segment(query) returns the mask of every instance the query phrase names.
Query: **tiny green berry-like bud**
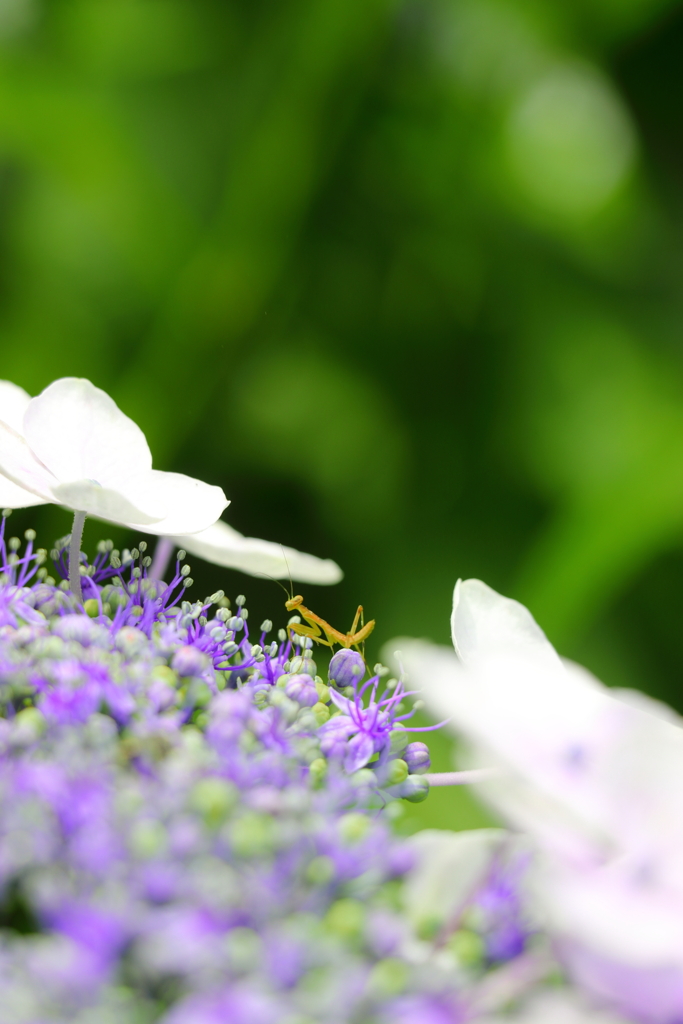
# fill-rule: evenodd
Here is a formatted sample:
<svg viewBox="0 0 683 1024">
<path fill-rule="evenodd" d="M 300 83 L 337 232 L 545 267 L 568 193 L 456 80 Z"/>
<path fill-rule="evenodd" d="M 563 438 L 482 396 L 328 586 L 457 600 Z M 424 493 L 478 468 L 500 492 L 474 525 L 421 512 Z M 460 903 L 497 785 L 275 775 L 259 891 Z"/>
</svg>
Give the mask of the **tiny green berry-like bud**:
<svg viewBox="0 0 683 1024">
<path fill-rule="evenodd" d="M 397 754 L 404 750 L 410 740 L 410 735 L 401 723 L 396 723 L 390 733 L 390 754 Z"/>
<path fill-rule="evenodd" d="M 367 815 L 357 812 L 351 812 L 341 817 L 338 822 L 339 831 L 342 838 L 349 843 L 354 843 L 360 841 L 366 834 L 371 825 Z"/>
<path fill-rule="evenodd" d="M 318 699 L 321 703 L 326 704 L 330 702 L 330 690 L 328 686 L 324 684 L 324 683 L 320 677 L 315 677 L 315 685 L 318 696 Z"/>
<path fill-rule="evenodd" d="M 312 706 L 313 713 L 319 726 L 322 725 L 330 719 L 330 710 L 326 705 L 321 702 L 318 702 Z"/>
<path fill-rule="evenodd" d="M 100 613 L 98 599 L 92 598 L 86 600 L 83 606 L 86 613 L 89 617 L 93 618 L 98 617 Z"/>
<path fill-rule="evenodd" d="M 167 845 L 167 833 L 161 822 L 152 819 L 138 822 L 132 829 L 130 837 L 130 846 L 133 853 L 141 859 L 150 859 L 161 853 Z"/>
<path fill-rule="evenodd" d="M 386 785 L 396 785 L 402 783 L 408 777 L 409 771 L 408 764 L 403 760 L 398 758 L 389 762 L 387 767 L 386 780 Z"/>
<path fill-rule="evenodd" d="M 369 990 L 376 996 L 384 999 L 399 995 L 406 987 L 409 977 L 409 972 L 407 964 L 397 958 L 387 958 L 376 963 L 371 971 L 368 983 Z"/>
<path fill-rule="evenodd" d="M 327 761 L 323 758 L 317 758 L 313 760 L 309 766 L 309 776 L 314 786 L 317 786 L 321 784 L 327 772 Z"/>
<path fill-rule="evenodd" d="M 26 541 L 33 542 L 36 538 L 36 531 L 32 529 L 27 529 L 24 534 Z"/>
<path fill-rule="evenodd" d="M 365 909 L 360 901 L 352 899 L 341 899 L 332 904 L 325 918 L 325 923 L 330 931 L 346 939 L 357 939 L 361 936 L 365 920 Z"/>
<path fill-rule="evenodd" d="M 448 947 L 462 966 L 469 967 L 477 965 L 483 960 L 485 953 L 485 944 L 481 937 L 474 932 L 464 929 L 460 929 L 452 935 L 448 942 Z"/>
<path fill-rule="evenodd" d="M 247 812 L 234 823 L 231 834 L 232 846 L 234 851 L 238 856 L 247 857 L 262 856 L 272 852 L 275 845 L 275 821 L 271 816 L 254 812 Z"/>
<path fill-rule="evenodd" d="M 8 546 L 11 551 L 15 552 L 19 550 L 21 544 L 20 539 L 16 537 L 9 538 Z"/>
<path fill-rule="evenodd" d="M 305 872 L 306 879 L 315 885 L 324 885 L 333 879 L 335 872 L 334 863 L 331 858 L 323 855 L 313 858 L 308 865 Z"/>
<path fill-rule="evenodd" d="M 36 741 L 44 731 L 47 723 L 43 715 L 37 708 L 31 707 L 27 707 L 17 713 L 13 721 L 13 725 L 14 741 L 23 744 L 29 744 Z"/>
<path fill-rule="evenodd" d="M 190 803 L 193 808 L 200 813 L 209 827 L 216 828 L 225 820 L 237 799 L 237 793 L 233 784 L 220 778 L 206 778 L 199 781 L 195 786 L 190 795 Z"/>
<path fill-rule="evenodd" d="M 412 803 L 418 803 L 424 801 L 429 794 L 430 787 L 428 781 L 423 776 L 416 775 L 409 775 L 407 779 L 398 786 L 396 790 L 396 794 Z"/>
<path fill-rule="evenodd" d="M 8 518 L 12 513 L 12 509 L 6 508 L 2 510 L 2 517 L 4 518 Z"/>
</svg>

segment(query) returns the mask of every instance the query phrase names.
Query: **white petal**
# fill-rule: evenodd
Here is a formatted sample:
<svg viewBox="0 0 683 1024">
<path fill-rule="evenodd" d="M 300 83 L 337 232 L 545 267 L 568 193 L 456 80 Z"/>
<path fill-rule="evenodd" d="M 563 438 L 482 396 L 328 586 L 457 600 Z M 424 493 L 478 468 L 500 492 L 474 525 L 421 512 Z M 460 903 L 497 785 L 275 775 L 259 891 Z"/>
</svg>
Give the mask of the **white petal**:
<svg viewBox="0 0 683 1024">
<path fill-rule="evenodd" d="M 556 859 L 546 859 L 538 863 L 531 891 L 541 911 L 543 925 L 555 935 L 567 940 L 567 952 L 574 951 L 578 960 L 582 960 L 581 951 L 591 950 L 597 962 L 601 958 L 640 968 L 654 968 L 665 965 L 677 965 L 679 972 L 683 966 L 683 898 L 657 877 L 657 864 L 653 877 L 647 880 L 643 875 L 643 865 L 626 858 L 610 864 L 576 869 Z M 677 987 L 683 1000 L 683 975 Z"/>
<path fill-rule="evenodd" d="M 106 488 L 126 494 L 134 494 L 138 479 L 147 475 L 151 469 L 152 459 L 144 434 L 132 420 L 121 412 L 113 400 L 103 391 L 84 379 L 64 378 L 54 382 L 28 404 L 24 417 L 24 433 L 29 446 L 39 460 L 62 482 L 90 480 Z"/>
<path fill-rule="evenodd" d="M 23 437 L 0 419 L 0 473 L 22 490 L 26 490 L 44 502 L 53 502 L 52 485 L 57 482 L 52 475 L 36 458 Z M 36 504 L 41 502 L 30 501 L 26 504 Z M 14 507 L 24 507 L 23 503 Z"/>
<path fill-rule="evenodd" d="M 478 785 L 478 790 L 512 825 L 533 835 L 543 847 L 576 863 L 592 863 L 625 848 L 642 852 L 644 858 L 654 843 L 662 851 L 683 848 L 683 815 L 679 795 L 683 785 L 683 729 L 616 698 L 587 674 L 561 665 L 553 672 L 533 660 L 506 658 L 488 660 L 480 671 L 467 670 L 450 650 L 422 642 L 399 640 L 387 649 L 400 647 L 411 687 L 417 685 L 436 716 L 450 718 L 450 727 L 475 745 L 476 767 L 498 767 L 501 773 Z M 668 871 L 673 875 L 680 858 L 674 857 Z"/>
<path fill-rule="evenodd" d="M 166 536 L 178 535 L 182 538 L 178 543 L 189 551 L 184 534 L 198 534 L 214 523 L 229 503 L 221 488 L 182 474 L 153 470 L 140 484 L 140 490 L 144 493 L 146 501 L 165 510 L 163 516 L 150 527 L 145 526 L 144 521 L 129 520 L 128 524 L 134 528 L 138 526 L 145 532 Z"/>
<path fill-rule="evenodd" d="M 30 395 L 20 387 L 9 381 L 0 380 L 0 419 L 7 424 L 17 433 L 23 434 L 23 420 L 25 412 L 31 399 Z"/>
<path fill-rule="evenodd" d="M 460 911 L 486 876 L 494 856 L 510 835 L 501 829 L 483 829 L 456 833 L 444 830 L 426 829 L 414 835 L 408 842 L 416 854 L 418 860 L 406 879 L 403 899 L 409 918 L 417 929 L 422 925 L 438 922 L 442 925 L 455 922 Z"/>
<path fill-rule="evenodd" d="M 103 487 L 87 480 L 57 484 L 53 488 L 54 501 L 76 511 L 84 511 L 91 515 L 104 520 L 126 526 L 145 524 L 143 528 L 149 532 L 150 525 L 158 522 L 162 515 L 155 516 L 148 511 L 140 508 L 130 499 L 118 491 Z"/>
<path fill-rule="evenodd" d="M 192 536 L 174 538 L 177 544 L 192 554 L 218 565 L 239 570 L 252 575 L 262 575 L 282 579 L 290 578 L 299 582 L 315 584 L 335 584 L 344 576 L 337 563 L 329 559 L 321 559 L 269 541 L 245 537 L 220 519 L 207 529 Z"/>
<path fill-rule="evenodd" d="M 35 494 L 16 484 L 5 476 L 0 476 L 0 509 L 16 509 L 40 505 L 46 503 L 47 500 Z"/>
<path fill-rule="evenodd" d="M 506 653 L 525 656 L 550 663 L 559 661 L 556 652 L 528 610 L 518 602 L 502 596 L 478 579 L 458 580 L 455 587 L 451 623 L 452 637 L 455 648 L 463 661 L 467 663 L 485 657 Z"/>
</svg>

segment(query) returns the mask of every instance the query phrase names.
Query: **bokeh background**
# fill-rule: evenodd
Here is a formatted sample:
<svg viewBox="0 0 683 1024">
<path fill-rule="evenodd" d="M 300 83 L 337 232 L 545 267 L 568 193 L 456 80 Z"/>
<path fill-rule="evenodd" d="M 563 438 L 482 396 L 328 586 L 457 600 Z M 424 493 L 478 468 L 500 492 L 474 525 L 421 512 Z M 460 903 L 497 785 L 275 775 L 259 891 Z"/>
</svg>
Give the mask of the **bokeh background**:
<svg viewBox="0 0 683 1024">
<path fill-rule="evenodd" d="M 585 663 L 610 684 L 638 686 L 683 708 L 683 5 L 665 0 L 104 0 L 0 0 L 0 374 L 35 393 L 59 375 L 83 375 L 106 389 L 147 432 L 157 467 L 188 472 L 223 486 L 232 503 L 225 517 L 241 531 L 338 559 L 347 576 L 337 589 L 303 588 L 308 605 L 346 629 L 359 601 L 378 622 L 369 657 L 391 636 L 407 632 L 447 642 L 450 597 L 456 577 L 476 576 L 528 604 L 560 651 Z M 283 594 L 276 585 L 192 562 L 198 590 L 246 591 L 253 617 L 283 618 Z M 34 524 L 44 545 L 70 529 L 67 514 L 52 508 L 14 514 L 17 531 Z M 121 543 L 137 539 L 89 522 L 85 548 L 107 533 Z M 423 806 L 431 822 L 455 813 L 440 795 Z M 449 767 L 448 742 L 440 739 L 439 767 Z M 458 813 L 477 818 L 464 796 Z"/>
</svg>

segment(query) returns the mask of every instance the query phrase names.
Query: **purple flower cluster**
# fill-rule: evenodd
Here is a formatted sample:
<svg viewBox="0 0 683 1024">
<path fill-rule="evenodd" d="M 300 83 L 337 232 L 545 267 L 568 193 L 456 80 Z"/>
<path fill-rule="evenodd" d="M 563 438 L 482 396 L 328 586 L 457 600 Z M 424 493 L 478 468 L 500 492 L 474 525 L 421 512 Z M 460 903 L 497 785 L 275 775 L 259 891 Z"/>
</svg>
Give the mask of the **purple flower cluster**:
<svg viewBox="0 0 683 1024">
<path fill-rule="evenodd" d="M 428 750 L 422 742 L 411 742 L 403 686 L 379 668 L 365 683 L 366 663 L 353 651 L 337 652 L 327 683 L 318 674 L 307 639 L 293 645 L 286 629 L 269 641 L 272 625 L 265 621 L 252 644 L 244 597 L 231 604 L 221 592 L 194 604 L 184 599 L 190 579 L 182 551 L 171 583 L 149 580 L 144 546 L 122 554 L 104 542 L 94 563 L 82 562 L 84 607 L 47 573 L 45 551 L 6 538 L 0 527 L 0 981 L 3 1024 L 224 1024 L 373 1021 L 410 1020 L 459 1020 L 462 995 L 452 973 L 431 969 L 407 953 L 414 939 L 401 908 L 401 879 L 412 864 L 411 850 L 390 831 L 398 796 L 418 801 L 427 795 Z M 59 545 L 52 554 L 59 575 L 67 570 Z"/>
</svg>

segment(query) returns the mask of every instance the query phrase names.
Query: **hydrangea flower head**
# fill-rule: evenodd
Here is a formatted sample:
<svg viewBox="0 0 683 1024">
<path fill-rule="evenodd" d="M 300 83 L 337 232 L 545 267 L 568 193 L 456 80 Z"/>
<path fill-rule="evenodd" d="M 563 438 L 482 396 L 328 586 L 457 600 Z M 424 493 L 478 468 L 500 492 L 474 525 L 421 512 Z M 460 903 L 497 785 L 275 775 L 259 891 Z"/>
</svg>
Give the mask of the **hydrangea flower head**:
<svg viewBox="0 0 683 1024">
<path fill-rule="evenodd" d="M 252 635 L 245 597 L 230 602 L 220 590 L 204 600 L 189 601 L 190 570 L 181 556 L 169 585 L 149 578 L 144 544 L 123 554 L 103 542 L 93 563 L 83 560 L 84 610 L 63 583 L 48 576 L 46 550 L 5 538 L 6 519 L 0 528 L 0 945 L 3 1021 L 13 1024 L 121 1024 L 310 1021 L 331 1024 L 341 1021 L 462 1020 L 485 965 L 474 968 L 416 934 L 404 911 L 401 892 L 416 852 L 391 832 L 398 799 L 412 778 L 425 793 L 429 786 L 404 758 L 411 734 L 404 723 L 408 693 L 380 667 L 344 694 L 318 674 L 308 637 L 292 640 L 265 620 Z M 59 543 L 53 551 L 58 576 L 66 569 Z M 374 748 L 359 761 L 359 735 Z"/>
</svg>

